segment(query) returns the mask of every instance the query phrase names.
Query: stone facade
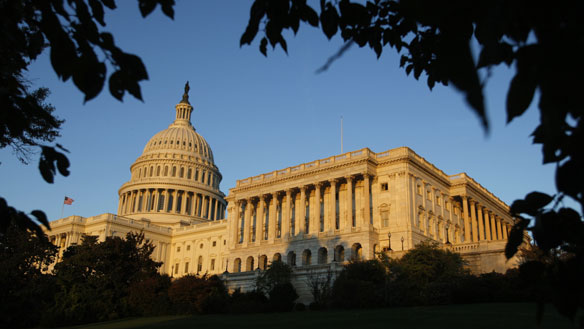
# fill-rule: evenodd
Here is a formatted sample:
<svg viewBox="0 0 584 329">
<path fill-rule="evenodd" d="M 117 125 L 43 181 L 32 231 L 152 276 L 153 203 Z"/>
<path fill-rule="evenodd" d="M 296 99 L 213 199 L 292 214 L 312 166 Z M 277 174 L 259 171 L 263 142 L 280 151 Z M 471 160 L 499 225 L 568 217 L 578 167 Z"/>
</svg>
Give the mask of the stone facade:
<svg viewBox="0 0 584 329">
<path fill-rule="evenodd" d="M 214 163 L 211 148 L 190 123 L 192 109 L 186 93 L 176 108 L 176 119 L 170 126 L 150 139 L 141 155 L 131 167 L 131 180 L 120 187 L 118 214 L 104 214 L 87 218 L 72 216 L 51 222 L 50 239 L 63 249 L 80 242 L 81 235 L 96 235 L 102 241 L 108 236 L 123 236 L 130 231 L 142 231 L 156 247 L 153 258 L 164 263 L 160 271 L 176 277 L 188 274 L 222 274 L 230 288 L 250 288 L 259 270 L 265 269 L 271 261 L 279 259 L 295 267 L 294 281 L 303 299 L 307 299 L 306 276 L 315 271 L 339 271 L 343 262 L 353 259 L 373 259 L 378 252 L 387 252 L 397 256 L 422 241 L 429 239 L 462 254 L 476 273 L 495 271 L 501 272 L 516 265 L 514 261 L 506 261 L 503 253 L 508 233 L 514 222 L 507 205 L 465 173 L 449 176 L 407 147 L 376 153 L 366 148 L 239 180 L 226 197 L 219 189 L 221 175 Z"/>
</svg>

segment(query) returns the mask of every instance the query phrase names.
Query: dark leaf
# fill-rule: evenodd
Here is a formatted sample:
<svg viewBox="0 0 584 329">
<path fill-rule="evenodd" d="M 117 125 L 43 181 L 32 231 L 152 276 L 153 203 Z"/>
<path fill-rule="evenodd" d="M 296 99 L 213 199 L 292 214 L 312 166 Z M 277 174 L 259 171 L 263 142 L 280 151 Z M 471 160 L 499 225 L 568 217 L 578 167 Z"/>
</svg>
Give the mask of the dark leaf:
<svg viewBox="0 0 584 329">
<path fill-rule="evenodd" d="M 522 244 L 524 237 L 524 232 L 528 225 L 529 221 L 521 218 L 512 228 L 510 232 L 508 237 L 508 241 L 505 247 L 505 255 L 507 259 L 511 258 L 518 252 L 518 247 Z"/>
<path fill-rule="evenodd" d="M 147 17 L 155 8 L 157 4 L 157 0 L 139 0 L 139 7 L 142 17 Z"/>
<path fill-rule="evenodd" d="M 266 58 L 267 56 L 267 44 L 268 42 L 266 38 L 265 37 L 261 40 L 260 44 L 259 49 L 260 47 L 260 51 Z"/>
<path fill-rule="evenodd" d="M 316 12 L 310 6 L 306 5 L 302 6 L 301 19 L 306 22 L 307 22 L 314 27 L 318 27 L 318 16 Z"/>
<path fill-rule="evenodd" d="M 56 155 L 57 169 L 58 169 L 60 174 L 64 176 L 68 176 L 70 172 L 69 171 L 68 169 L 70 165 L 70 163 L 68 159 L 63 153 L 57 152 L 55 150 Z"/>
<path fill-rule="evenodd" d="M 44 225 L 49 231 L 51 229 L 50 226 L 49 222 L 44 212 L 43 212 L 39 210 L 34 210 L 30 213 L 35 217 L 36 217 L 37 221 Z"/>
<path fill-rule="evenodd" d="M 557 189 L 574 198 L 578 200 L 578 193 L 582 192 L 582 187 L 584 184 L 584 177 L 581 166 L 579 167 L 576 160 L 571 159 L 563 164 L 557 168 L 556 173 L 556 185 Z"/>
<path fill-rule="evenodd" d="M 531 103 L 534 95 L 537 84 L 534 76 L 524 73 L 518 72 L 512 80 L 508 91 L 506 104 L 507 110 L 507 123 L 511 122 L 515 117 L 520 116 L 525 112 Z"/>
<path fill-rule="evenodd" d="M 242 35 L 240 39 L 240 47 L 246 44 L 250 45 L 258 31 L 258 26 L 256 25 L 257 26 L 248 25 L 248 26 L 245 31 Z"/>
<path fill-rule="evenodd" d="M 336 10 L 333 6 L 327 6 L 325 10 L 326 11 L 322 11 L 320 18 L 322 30 L 329 40 L 335 35 L 338 29 L 339 18 L 338 14 Z"/>
<path fill-rule="evenodd" d="M 101 1 L 104 5 L 110 9 L 115 9 L 116 7 L 115 1 L 113 0 L 101 0 Z"/>
<path fill-rule="evenodd" d="M 553 200 L 553 197 L 541 192 L 534 191 L 526 195 L 525 200 L 527 203 L 529 208 L 534 209 L 539 209 L 544 207 L 548 204 Z"/>
<path fill-rule="evenodd" d="M 161 8 L 163 13 L 168 17 L 172 19 L 174 19 L 174 10 L 173 6 L 175 5 L 175 1 L 173 0 L 160 0 Z"/>
<path fill-rule="evenodd" d="M 111 95 L 120 101 L 122 101 L 125 92 L 124 85 L 123 77 L 122 72 L 118 70 L 111 75 L 109 79 L 109 88 Z"/>
<path fill-rule="evenodd" d="M 104 19 L 104 11 L 102 3 L 98 0 L 88 0 L 89 4 L 91 8 L 94 19 L 100 23 L 100 25 L 104 26 L 106 25 Z"/>
<path fill-rule="evenodd" d="M 287 45 L 285 39 L 282 37 L 281 36 L 279 42 L 282 48 L 286 53 L 287 55 Z"/>
</svg>

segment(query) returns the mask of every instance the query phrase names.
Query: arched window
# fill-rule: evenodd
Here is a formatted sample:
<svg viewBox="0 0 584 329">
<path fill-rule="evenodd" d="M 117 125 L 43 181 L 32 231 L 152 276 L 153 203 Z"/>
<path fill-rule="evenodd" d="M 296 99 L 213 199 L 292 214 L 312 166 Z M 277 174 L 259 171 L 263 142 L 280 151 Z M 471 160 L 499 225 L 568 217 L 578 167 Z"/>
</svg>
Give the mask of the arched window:
<svg viewBox="0 0 584 329">
<path fill-rule="evenodd" d="M 237 273 L 241 272 L 241 260 L 240 258 L 236 258 L 234 261 L 233 268 L 233 272 Z"/>
<path fill-rule="evenodd" d="M 203 256 L 199 256 L 198 258 L 197 269 L 197 273 L 198 273 L 202 271 L 203 261 Z"/>
<path fill-rule="evenodd" d="M 303 252 L 302 257 L 302 265 L 304 266 L 308 265 L 311 265 L 311 252 L 309 249 L 305 249 Z"/>
<path fill-rule="evenodd" d="M 184 167 L 181 167 L 179 173 L 179 177 L 182 178 L 184 177 Z"/>
<path fill-rule="evenodd" d="M 287 264 L 290 266 L 296 266 L 296 255 L 294 251 L 289 251 L 287 255 Z"/>
<path fill-rule="evenodd" d="M 266 270 L 267 268 L 267 262 L 268 260 L 266 255 L 261 255 L 259 259 L 259 263 L 258 265 L 261 271 L 262 270 Z"/>
<path fill-rule="evenodd" d="M 344 247 L 341 245 L 337 245 L 335 248 L 335 256 L 334 260 L 337 262 L 343 262 L 345 259 L 345 254 Z"/>
<path fill-rule="evenodd" d="M 253 271 L 254 267 L 254 260 L 253 256 L 249 256 L 246 261 L 246 271 Z"/>
<path fill-rule="evenodd" d="M 154 169 L 152 165 L 150 168 L 149 176 L 152 177 L 153 175 L 153 171 Z"/>
<path fill-rule="evenodd" d="M 157 167 L 156 176 L 160 176 L 161 167 L 159 166 Z"/>
<path fill-rule="evenodd" d="M 173 197 L 172 193 L 169 193 L 168 197 L 167 210 L 165 211 L 170 212 L 172 210 L 173 202 Z"/>
<path fill-rule="evenodd" d="M 187 179 L 191 179 L 192 173 L 192 169 L 190 168 L 188 168 L 187 173 Z"/>
<path fill-rule="evenodd" d="M 273 257 L 272 263 L 273 262 L 281 262 L 282 260 L 281 254 L 279 253 L 275 253 Z"/>
<path fill-rule="evenodd" d="M 328 253 L 326 248 L 325 247 L 321 247 L 318 251 L 318 264 L 326 264 L 327 262 Z"/>
<path fill-rule="evenodd" d="M 351 260 L 356 261 L 361 260 L 362 258 L 362 247 L 360 243 L 355 243 L 352 245 L 351 252 Z"/>
<path fill-rule="evenodd" d="M 168 166 L 165 166 L 164 171 L 164 176 L 168 176 Z"/>
<path fill-rule="evenodd" d="M 172 177 L 175 177 L 176 175 L 176 168 L 174 165 L 172 168 Z"/>
</svg>

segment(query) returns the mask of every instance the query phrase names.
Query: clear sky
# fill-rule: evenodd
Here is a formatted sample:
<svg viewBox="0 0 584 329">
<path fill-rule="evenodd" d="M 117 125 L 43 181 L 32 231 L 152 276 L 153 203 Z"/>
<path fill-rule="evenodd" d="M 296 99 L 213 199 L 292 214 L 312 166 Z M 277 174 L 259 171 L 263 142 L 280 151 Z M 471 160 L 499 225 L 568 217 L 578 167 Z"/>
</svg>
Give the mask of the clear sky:
<svg viewBox="0 0 584 329">
<path fill-rule="evenodd" d="M 92 216 L 107 212 L 117 213 L 119 187 L 130 178 L 130 166 L 141 153 L 148 140 L 174 120 L 174 106 L 180 101 L 186 79 L 191 82 L 190 102 L 194 107 L 192 121 L 196 129 L 210 144 L 222 176 L 221 189 L 226 195 L 237 180 L 340 153 L 340 117 L 344 117 L 344 152 L 368 147 L 375 153 L 402 146 L 408 146 L 449 175 L 465 172 L 508 204 L 532 190 L 554 192 L 553 165 L 542 166 L 540 146 L 532 145 L 529 136 L 536 126 L 539 116 L 534 106 L 523 116 L 505 125 L 505 97 L 512 72 L 504 67 L 495 70 L 485 89 L 492 132 L 487 137 L 461 95 L 451 87 L 438 86 L 430 92 L 423 76 L 419 82 L 399 68 L 399 57 L 393 49 L 386 48 L 379 61 L 370 49 L 352 48 L 325 73 L 314 73 L 343 43 L 337 34 L 330 43 L 321 31 L 304 25 L 296 36 L 288 35 L 288 56 L 279 47 L 265 58 L 258 50 L 259 39 L 251 46 L 239 47 L 239 39 L 247 24 L 251 1 L 226 1 L 177 1 L 175 19 L 170 20 L 158 9 L 146 19 L 141 18 L 136 1 L 118 1 L 118 9 L 106 12 L 106 30 L 113 33 L 118 46 L 141 57 L 147 68 L 150 79 L 141 84 L 144 103 L 127 96 L 120 103 L 110 95 L 106 87 L 96 99 L 83 105 L 83 94 L 70 82 L 60 82 L 49 63 L 48 52 L 31 66 L 27 78 L 37 87 L 46 86 L 52 91 L 49 102 L 55 106 L 57 116 L 66 120 L 58 142 L 70 150 L 71 173 L 69 177 L 58 176 L 54 185 L 43 182 L 37 167 L 38 154 L 29 166 L 21 165 L 8 148 L 0 151 L 0 194 L 12 206 L 25 211 L 41 209 L 53 220 L 60 218 L 64 195 L 74 198 L 73 206 L 65 206 L 64 215 Z"/>
</svg>

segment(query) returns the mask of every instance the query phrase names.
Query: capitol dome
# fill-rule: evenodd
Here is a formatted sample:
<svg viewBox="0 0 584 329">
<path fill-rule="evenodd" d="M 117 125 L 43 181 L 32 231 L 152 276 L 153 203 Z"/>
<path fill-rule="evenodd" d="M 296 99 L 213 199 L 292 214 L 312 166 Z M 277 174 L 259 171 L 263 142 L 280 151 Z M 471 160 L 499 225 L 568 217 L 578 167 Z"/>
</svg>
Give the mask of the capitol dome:
<svg viewBox="0 0 584 329">
<path fill-rule="evenodd" d="M 142 154 L 131 166 L 131 180 L 122 185 L 119 191 L 119 200 L 118 215 L 136 219 L 148 220 L 155 224 L 166 226 L 183 226 L 205 221 L 223 219 L 226 206 L 223 193 L 218 189 L 222 176 L 214 162 L 212 150 L 206 140 L 196 132 L 190 120 L 193 108 L 188 99 L 189 86 L 187 82 L 182 100 L 175 106 L 176 117 L 169 127 L 154 135 L 147 143 Z"/>
</svg>

